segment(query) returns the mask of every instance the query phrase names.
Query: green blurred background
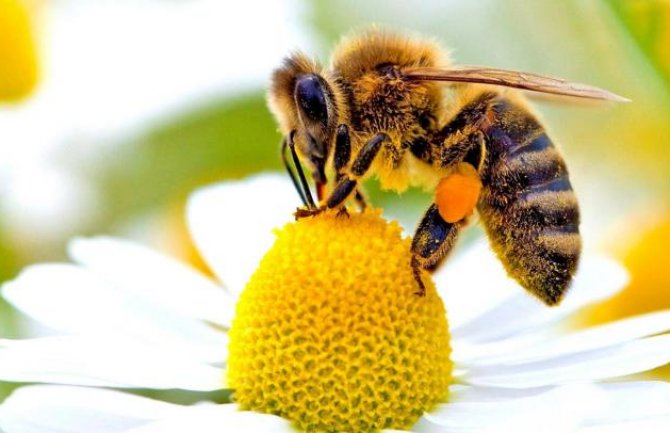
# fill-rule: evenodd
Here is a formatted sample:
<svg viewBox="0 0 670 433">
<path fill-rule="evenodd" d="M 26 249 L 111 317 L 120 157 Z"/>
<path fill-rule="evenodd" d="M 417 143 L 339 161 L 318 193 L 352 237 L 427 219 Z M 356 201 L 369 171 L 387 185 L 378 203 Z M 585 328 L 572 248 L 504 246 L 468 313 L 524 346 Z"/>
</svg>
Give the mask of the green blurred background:
<svg viewBox="0 0 670 433">
<path fill-rule="evenodd" d="M 637 292 L 648 290 L 650 305 L 670 307 L 670 278 L 664 274 L 655 280 L 635 279 L 636 271 L 645 275 L 668 266 L 669 253 L 654 242 L 642 260 L 628 259 L 647 235 L 667 223 L 670 188 L 670 2 L 658 0 L 485 1 L 369 1 L 340 0 L 327 2 L 279 1 L 289 18 L 275 25 L 292 29 L 306 46 L 289 46 L 285 49 L 302 48 L 324 61 L 340 36 L 373 23 L 434 38 L 450 48 L 454 63 L 479 64 L 544 73 L 600 86 L 632 99 L 628 104 L 588 105 L 538 101 L 535 105 L 556 141 L 562 145 L 583 207 L 584 220 L 582 230 L 590 248 L 605 250 L 631 264 Z M 0 189 L 0 281 L 11 279 L 27 264 L 48 260 L 66 260 L 65 245 L 70 236 L 103 233 L 132 237 L 202 266 L 188 241 L 182 214 L 184 199 L 197 186 L 223 179 L 237 178 L 264 170 L 280 170 L 277 128 L 266 107 L 264 79 L 270 71 L 260 68 L 255 79 L 222 91 L 215 86 L 156 116 L 143 117 L 119 129 L 109 128 L 99 135 L 60 134 L 58 151 L 48 150 L 82 189 L 96 194 L 77 194 L 67 219 L 42 213 L 38 219 L 17 217 L 16 204 L 22 190 L 11 191 L 13 177 L 0 178 L 6 185 Z M 19 102 L 0 104 L 0 141 L 3 125 L 13 130 L 12 139 L 0 142 L 6 153 L 22 147 L 22 128 L 38 128 L 49 119 L 51 106 L 36 108 L 51 84 L 49 67 L 43 67 L 36 91 Z M 240 70 L 259 53 L 245 47 L 253 37 L 258 45 L 275 38 L 274 32 L 247 15 L 239 16 L 235 1 L 224 8 L 218 7 L 211 14 L 221 13 L 222 24 L 237 19 L 244 21 L 239 37 L 204 41 L 197 47 L 215 59 L 228 44 L 240 45 L 243 55 L 224 59 L 230 71 Z M 65 0 L 36 2 L 36 43 L 47 47 L 38 52 L 38 63 L 66 62 L 48 49 L 54 22 L 82 10 L 95 16 L 98 3 L 102 15 L 111 7 L 108 2 Z M 399 197 L 378 191 L 373 181 L 369 186 L 375 204 L 412 225 L 430 200 L 427 194 L 414 191 Z M 28 332 L 25 321 L 0 300 L 0 338 L 18 337 Z M 214 2 L 195 0 L 137 2 L 153 11 L 196 4 L 200 8 L 213 7 Z M 141 61 L 152 62 L 152 55 L 124 60 L 122 39 L 115 55 L 121 68 L 143 68 Z M 117 20 L 133 12 L 133 3 L 123 1 Z M 269 13 L 262 2 L 255 2 L 257 16 Z M 199 25 L 184 14 L 184 29 Z M 0 384 L 0 401 L 12 387 Z M 175 393 L 171 398 L 187 402 L 190 397 Z M 147 31 L 154 23 L 151 15 L 145 14 Z M 126 94 L 129 106 L 135 102 L 133 93 Z M 16 123 L 16 112 L 21 112 L 21 123 Z M 93 24 L 85 31 L 96 32 Z M 0 167 L 10 172 L 16 167 Z"/>
</svg>

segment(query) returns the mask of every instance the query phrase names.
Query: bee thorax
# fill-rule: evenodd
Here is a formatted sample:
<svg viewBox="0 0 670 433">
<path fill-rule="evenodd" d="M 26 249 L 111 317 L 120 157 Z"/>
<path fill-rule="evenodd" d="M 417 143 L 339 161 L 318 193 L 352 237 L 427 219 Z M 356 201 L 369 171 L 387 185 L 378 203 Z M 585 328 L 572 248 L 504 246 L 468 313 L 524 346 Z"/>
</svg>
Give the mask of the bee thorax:
<svg viewBox="0 0 670 433">
<path fill-rule="evenodd" d="M 430 113 L 434 112 L 437 101 L 433 100 L 426 86 L 406 82 L 400 79 L 370 74 L 356 81 L 352 86 L 354 103 L 351 115 L 354 128 L 369 133 L 384 132 L 388 134 L 399 134 L 400 141 L 407 141 L 425 132 L 431 125 Z"/>
</svg>

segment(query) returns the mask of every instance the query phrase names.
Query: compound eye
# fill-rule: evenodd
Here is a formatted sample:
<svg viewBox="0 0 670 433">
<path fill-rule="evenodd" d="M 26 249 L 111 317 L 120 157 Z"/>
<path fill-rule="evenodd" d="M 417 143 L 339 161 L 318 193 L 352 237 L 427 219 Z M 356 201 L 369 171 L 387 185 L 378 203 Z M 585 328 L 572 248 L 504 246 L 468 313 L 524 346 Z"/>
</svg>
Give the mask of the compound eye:
<svg viewBox="0 0 670 433">
<path fill-rule="evenodd" d="M 328 113 L 326 95 L 325 89 L 318 76 L 311 74 L 298 78 L 295 87 L 295 99 L 302 112 L 312 121 L 325 123 L 327 121 Z"/>
</svg>

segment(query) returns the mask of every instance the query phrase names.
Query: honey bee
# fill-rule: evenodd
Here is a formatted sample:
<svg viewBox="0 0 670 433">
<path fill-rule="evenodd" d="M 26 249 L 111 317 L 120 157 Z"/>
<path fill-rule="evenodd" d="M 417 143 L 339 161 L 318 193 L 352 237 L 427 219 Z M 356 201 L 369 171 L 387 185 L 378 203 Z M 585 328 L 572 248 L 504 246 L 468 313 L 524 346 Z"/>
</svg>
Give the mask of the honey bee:
<svg viewBox="0 0 670 433">
<path fill-rule="evenodd" d="M 353 198 L 364 208 L 366 200 L 360 190 L 360 181 L 375 174 L 382 188 L 400 192 L 413 185 L 435 190 L 435 199 L 425 213 L 412 238 L 412 266 L 418 285 L 417 295 L 426 294 L 421 272 L 433 270 L 450 252 L 459 233 L 476 208 L 492 246 L 510 276 L 547 305 L 557 305 L 567 291 L 578 264 L 581 247 L 579 206 L 570 182 L 565 161 L 519 90 L 602 100 L 621 101 L 625 99 L 602 89 L 536 74 L 473 66 L 452 67 L 438 44 L 373 28 L 344 40 L 335 50 L 328 69 L 298 52 L 291 55 L 273 72 L 268 100 L 284 137 L 281 155 L 305 206 L 295 212 L 298 219 L 332 209 L 346 215 L 345 203 Z M 311 172 L 320 205 L 314 202 L 300 165 L 301 161 Z M 332 167 L 335 175 L 334 186 L 328 190 L 327 167 Z M 289 166 L 287 148 L 292 156 L 298 179 Z"/>
</svg>

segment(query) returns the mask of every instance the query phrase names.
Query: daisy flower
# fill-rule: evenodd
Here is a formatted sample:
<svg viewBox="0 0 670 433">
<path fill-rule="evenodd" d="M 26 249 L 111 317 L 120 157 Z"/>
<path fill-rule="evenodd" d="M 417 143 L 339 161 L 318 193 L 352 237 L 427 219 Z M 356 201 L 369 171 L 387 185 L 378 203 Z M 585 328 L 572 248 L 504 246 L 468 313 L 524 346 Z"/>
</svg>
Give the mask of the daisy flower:
<svg viewBox="0 0 670 433">
<path fill-rule="evenodd" d="M 648 314 L 580 331 L 566 330 L 570 317 L 588 305 L 614 295 L 628 280 L 625 271 L 610 259 L 586 254 L 571 290 L 561 306 L 547 309 L 509 279 L 486 245 L 477 244 L 455 257 L 427 285 L 427 297 L 416 297 L 409 262 L 409 241 L 397 223 L 387 223 L 376 210 L 352 214 L 349 219 L 326 215 L 284 225 L 295 206 L 294 192 L 282 176 L 264 175 L 244 181 L 221 184 L 198 191 L 189 199 L 188 216 L 193 238 L 220 282 L 213 281 L 187 266 L 130 242 L 109 238 L 77 239 L 68 249 L 75 264 L 45 264 L 32 266 L 3 288 L 3 296 L 25 314 L 54 330 L 54 335 L 21 340 L 0 340 L 0 380 L 43 384 L 21 387 L 0 405 L 0 430 L 6 433 L 94 432 L 119 433 L 252 431 L 256 432 L 309 431 L 526 432 L 571 432 L 667 431 L 670 420 L 670 383 L 623 378 L 668 363 L 670 355 L 670 311 Z M 154 400 L 108 388 L 180 389 L 194 391 L 233 390 L 234 403 L 181 405 Z"/>
</svg>

